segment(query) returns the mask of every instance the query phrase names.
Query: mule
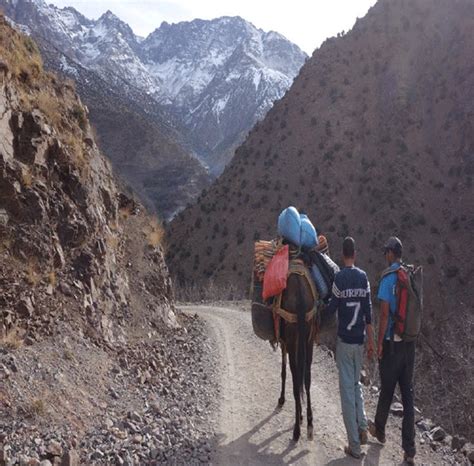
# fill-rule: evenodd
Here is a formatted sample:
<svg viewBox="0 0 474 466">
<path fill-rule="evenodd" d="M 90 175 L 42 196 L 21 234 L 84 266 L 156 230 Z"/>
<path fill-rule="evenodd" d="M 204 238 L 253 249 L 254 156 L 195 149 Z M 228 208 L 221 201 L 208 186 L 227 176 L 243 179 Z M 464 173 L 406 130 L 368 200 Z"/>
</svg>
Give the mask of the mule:
<svg viewBox="0 0 474 466">
<path fill-rule="evenodd" d="M 288 355 L 293 384 L 293 393 L 295 401 L 295 422 L 293 432 L 293 441 L 298 441 L 301 434 L 301 425 L 303 420 L 302 407 L 302 401 L 303 385 L 306 391 L 307 407 L 307 436 L 309 440 L 313 440 L 313 418 L 310 389 L 311 385 L 311 369 L 313 354 L 313 348 L 316 331 L 316 327 L 314 319 L 307 321 L 305 315 L 315 307 L 315 298 L 311 287 L 306 277 L 299 274 L 292 273 L 288 276 L 287 287 L 282 294 L 281 303 L 281 308 L 292 314 L 296 314 L 296 323 L 291 323 L 281 318 L 280 333 L 280 340 L 282 355 L 281 379 L 282 383 L 281 392 L 277 406 L 282 407 L 285 402 L 286 365 Z"/>
</svg>

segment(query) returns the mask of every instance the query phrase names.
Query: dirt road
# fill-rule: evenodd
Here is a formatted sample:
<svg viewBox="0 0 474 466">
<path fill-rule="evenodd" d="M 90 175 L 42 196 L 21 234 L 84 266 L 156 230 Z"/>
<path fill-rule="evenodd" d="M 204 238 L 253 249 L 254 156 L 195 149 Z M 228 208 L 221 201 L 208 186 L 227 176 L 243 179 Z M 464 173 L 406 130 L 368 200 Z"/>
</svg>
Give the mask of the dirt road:
<svg viewBox="0 0 474 466">
<path fill-rule="evenodd" d="M 368 455 L 360 462 L 347 457 L 342 450 L 346 439 L 340 408 L 337 372 L 334 361 L 329 354 L 315 346 L 312 374 L 312 399 L 314 419 L 314 441 L 307 441 L 305 422 L 302 431 L 302 438 L 296 445 L 291 441 L 294 411 L 291 376 L 288 369 L 286 396 L 286 405 L 280 410 L 276 409 L 280 388 L 280 352 L 273 352 L 269 344 L 260 340 L 253 334 L 250 313 L 242 310 L 218 307 L 191 306 L 182 308 L 189 312 L 195 312 L 207 321 L 212 336 L 217 343 L 220 354 L 222 394 L 220 412 L 216 413 L 218 430 L 217 447 L 213 463 L 222 465 L 239 464 L 263 464 L 278 465 L 282 464 L 341 465 L 363 464 L 368 465 L 402 464 L 402 451 L 400 445 L 400 419 L 392 419 L 387 436 L 387 444 L 383 446 L 374 441 L 364 448 Z M 446 464 L 446 459 L 434 452 L 426 445 L 418 445 L 418 464 Z M 375 409 L 375 400 L 366 390 L 366 408 L 369 416 L 373 416 Z"/>
</svg>

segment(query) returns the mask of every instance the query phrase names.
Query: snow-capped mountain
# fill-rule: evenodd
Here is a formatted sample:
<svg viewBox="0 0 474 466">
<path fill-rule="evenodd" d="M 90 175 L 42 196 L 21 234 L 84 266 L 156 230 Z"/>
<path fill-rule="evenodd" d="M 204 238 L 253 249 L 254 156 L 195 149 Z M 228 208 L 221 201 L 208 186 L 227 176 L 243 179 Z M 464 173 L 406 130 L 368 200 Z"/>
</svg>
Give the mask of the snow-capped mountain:
<svg viewBox="0 0 474 466">
<path fill-rule="evenodd" d="M 185 125 L 189 129 L 198 153 L 205 158 L 217 159 L 213 155 L 218 152 L 218 160 L 210 164 L 218 173 L 225 165 L 219 158 L 223 151 L 241 141 L 240 135 L 246 133 L 256 121 L 264 116 L 275 100 L 279 99 L 290 86 L 305 59 L 304 53 L 296 46 L 275 32 L 265 33 L 239 17 L 224 17 L 211 21 L 197 20 L 171 25 L 164 23 L 141 43 L 142 59 L 152 75 L 159 80 L 160 92 L 177 111 Z"/>
<path fill-rule="evenodd" d="M 109 11 L 96 20 L 90 20 L 71 7 L 61 9 L 42 0 L 0 0 L 0 6 L 10 19 L 51 43 L 68 57 L 117 85 L 126 82 L 149 96 L 161 106 L 166 105 L 187 130 L 187 139 L 196 154 L 210 165 L 211 172 L 219 173 L 232 154 L 232 150 L 257 120 L 262 118 L 275 100 L 281 98 L 292 82 L 306 58 L 305 54 L 295 45 L 276 32 L 264 32 L 239 17 L 224 17 L 209 21 L 201 20 L 171 24 L 165 22 L 145 39 L 137 37 L 128 25 Z"/>
</svg>

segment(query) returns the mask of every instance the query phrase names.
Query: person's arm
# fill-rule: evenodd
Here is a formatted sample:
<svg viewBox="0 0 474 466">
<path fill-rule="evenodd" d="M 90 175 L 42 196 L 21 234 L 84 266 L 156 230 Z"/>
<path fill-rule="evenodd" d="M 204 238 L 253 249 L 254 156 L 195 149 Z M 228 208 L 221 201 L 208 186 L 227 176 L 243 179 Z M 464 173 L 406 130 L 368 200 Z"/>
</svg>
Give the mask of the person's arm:
<svg viewBox="0 0 474 466">
<path fill-rule="evenodd" d="M 333 313 L 338 309 L 340 300 L 340 292 L 338 288 L 336 282 L 336 278 L 333 283 L 333 284 L 330 301 L 327 307 L 327 311 L 331 313 Z"/>
<path fill-rule="evenodd" d="M 378 338 L 377 353 L 380 360 L 383 355 L 383 344 L 389 321 L 390 315 L 390 300 L 393 293 L 393 274 L 386 274 L 382 279 L 379 286 L 378 294 L 378 298 L 380 302 L 380 313 L 378 334 Z"/>
<path fill-rule="evenodd" d="M 373 328 L 372 324 L 366 324 L 367 340 L 367 355 L 369 359 L 372 359 L 374 355 L 374 337 Z"/>
<path fill-rule="evenodd" d="M 383 344 L 385 333 L 387 329 L 388 322 L 389 316 L 389 301 L 381 301 L 380 310 L 381 308 L 381 314 L 379 323 L 378 340 L 378 356 L 380 360 L 383 355 Z"/>
<path fill-rule="evenodd" d="M 370 284 L 367 279 L 367 293 L 366 297 L 364 301 L 364 310 L 366 327 L 367 339 L 367 354 L 369 359 L 372 359 L 374 354 L 374 335 L 372 323 L 372 305 L 370 288 Z"/>
</svg>

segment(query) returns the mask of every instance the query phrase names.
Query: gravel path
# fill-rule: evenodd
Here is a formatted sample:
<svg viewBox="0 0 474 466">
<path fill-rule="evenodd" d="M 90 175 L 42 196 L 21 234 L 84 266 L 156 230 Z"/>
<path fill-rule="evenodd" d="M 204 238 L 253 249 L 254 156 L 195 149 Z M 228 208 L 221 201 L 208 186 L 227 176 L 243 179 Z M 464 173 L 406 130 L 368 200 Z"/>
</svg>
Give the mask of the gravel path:
<svg viewBox="0 0 474 466">
<path fill-rule="evenodd" d="M 0 350 L 0 466 L 100 465 L 216 464 L 221 465 L 255 464 L 348 465 L 361 463 L 346 457 L 342 451 L 346 438 L 340 408 L 337 372 L 332 354 L 321 347 L 314 347 L 312 395 L 315 436 L 311 442 L 306 439 L 306 429 L 304 424 L 301 439 L 296 445 L 291 441 L 294 412 L 291 377 L 288 371 L 285 407 L 276 410 L 280 389 L 280 354 L 253 334 L 248 304 L 222 304 L 212 306 L 180 306 L 184 313 L 179 315 L 180 328 L 136 327 L 127 344 L 113 350 L 99 347 L 78 335 L 67 335 L 68 327 L 63 327 L 61 344 L 54 338 L 13 351 Z M 451 452 L 449 436 L 436 442 L 423 428 L 417 428 L 418 464 L 468 464 L 466 456 Z M 388 442 L 384 447 L 373 441 L 366 447 L 367 455 L 362 463 L 366 465 L 401 464 L 400 417 L 391 416 L 388 428 Z M 365 388 L 367 413 L 373 417 L 376 400 L 373 390 Z"/>
<path fill-rule="evenodd" d="M 208 323 L 211 338 L 217 342 L 220 355 L 221 393 L 220 411 L 217 415 L 216 447 L 212 462 L 216 464 L 254 464 L 349 465 L 362 463 L 346 457 L 342 450 L 346 440 L 340 407 L 337 373 L 334 361 L 331 354 L 315 346 L 312 374 L 312 399 L 315 431 L 314 440 L 310 442 L 306 439 L 306 429 L 303 423 L 302 438 L 296 445 L 291 441 L 294 412 L 291 377 L 288 368 L 286 403 L 282 410 L 276 410 L 280 387 L 280 351 L 273 352 L 269 344 L 258 339 L 252 332 L 250 313 L 242 310 L 220 307 L 189 306 L 181 308 L 187 312 L 196 313 Z M 387 444 L 383 447 L 375 441 L 364 447 L 367 454 L 362 465 L 401 464 L 402 452 L 400 445 L 400 419 L 391 416 Z M 421 431 L 417 433 L 418 449 L 417 464 L 443 464 L 456 463 L 448 449 L 439 448 L 436 453 L 428 443 L 420 444 L 421 436 Z M 376 397 L 365 386 L 367 415 L 374 416 Z"/>
</svg>

